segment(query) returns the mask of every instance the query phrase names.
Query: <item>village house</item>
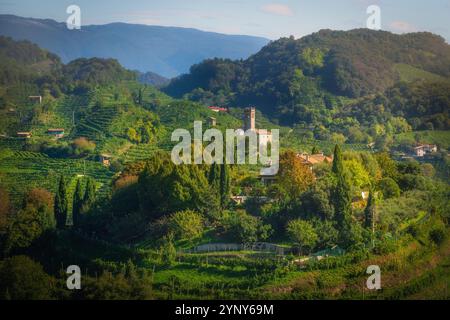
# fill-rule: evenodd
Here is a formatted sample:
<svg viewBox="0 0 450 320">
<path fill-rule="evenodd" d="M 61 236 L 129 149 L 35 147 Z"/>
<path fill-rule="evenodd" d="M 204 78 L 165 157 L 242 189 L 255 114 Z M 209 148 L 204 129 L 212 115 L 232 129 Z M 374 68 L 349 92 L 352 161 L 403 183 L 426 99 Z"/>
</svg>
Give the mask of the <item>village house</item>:
<svg viewBox="0 0 450 320">
<path fill-rule="evenodd" d="M 111 160 L 112 156 L 108 154 L 101 154 L 100 157 L 100 161 L 105 167 L 109 167 L 111 164 Z"/>
<path fill-rule="evenodd" d="M 231 196 L 231 200 L 232 200 L 236 203 L 234 204 L 240 205 L 244 204 L 248 197 L 246 196 L 241 196 L 237 195 L 235 196 Z"/>
<path fill-rule="evenodd" d="M 297 154 L 297 157 L 301 159 L 302 163 L 312 168 L 314 165 L 322 163 L 332 163 L 334 157 L 330 157 L 326 156 L 322 153 L 314 154 L 311 155 L 304 153 L 301 154 Z"/>
<path fill-rule="evenodd" d="M 276 176 L 274 175 L 266 175 L 260 174 L 259 177 L 260 181 L 265 185 L 268 185 L 276 181 Z"/>
<path fill-rule="evenodd" d="M 57 139 L 62 138 L 64 136 L 64 132 L 65 133 L 63 128 L 57 128 L 53 129 L 48 129 L 46 133 L 56 138 Z"/>
<path fill-rule="evenodd" d="M 32 134 L 31 132 L 17 132 L 16 135 L 17 137 L 22 138 L 28 139 L 31 138 Z"/>
<path fill-rule="evenodd" d="M 214 117 L 209 117 L 208 120 L 208 125 L 211 127 L 215 127 L 217 123 L 216 118 Z"/>
<path fill-rule="evenodd" d="M 422 157 L 426 155 L 426 154 L 433 153 L 437 152 L 437 146 L 433 144 L 421 144 L 413 148 L 413 152 L 414 156 L 418 157 Z"/>
<path fill-rule="evenodd" d="M 235 202 L 236 205 L 241 205 L 245 203 L 246 201 L 250 199 L 255 200 L 261 203 L 267 203 L 272 201 L 269 197 L 263 196 L 252 196 L 234 195 L 236 196 L 231 196 L 230 199 Z"/>
<path fill-rule="evenodd" d="M 209 106 L 208 108 L 212 111 L 220 113 L 218 112 L 228 112 L 228 109 L 226 108 L 215 106 Z"/>
<path fill-rule="evenodd" d="M 33 101 L 38 101 L 40 105 L 42 102 L 42 96 L 38 95 L 40 96 L 29 96 L 28 98 Z"/>
</svg>

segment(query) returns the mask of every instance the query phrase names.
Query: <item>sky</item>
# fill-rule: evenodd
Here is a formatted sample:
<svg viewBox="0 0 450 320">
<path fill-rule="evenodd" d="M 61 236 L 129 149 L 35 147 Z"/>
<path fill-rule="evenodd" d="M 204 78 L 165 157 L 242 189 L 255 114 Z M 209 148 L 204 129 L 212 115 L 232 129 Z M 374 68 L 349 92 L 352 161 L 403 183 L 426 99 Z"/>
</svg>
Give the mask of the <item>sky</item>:
<svg viewBox="0 0 450 320">
<path fill-rule="evenodd" d="M 119 22 L 153 25 L 185 27 L 228 34 L 240 34 L 260 36 L 272 39 L 294 35 L 297 38 L 322 29 L 347 30 L 357 28 L 365 28 L 368 16 L 366 12 L 368 5 L 376 5 L 380 6 L 381 29 L 399 33 L 422 31 L 428 31 L 441 35 L 450 43 L 450 0 L 291 0 L 126 0 L 0 0 L 0 13 L 39 18 L 48 18 L 60 21 L 66 21 L 69 15 L 65 12 L 68 6 L 74 4 L 81 8 L 81 25 L 100 24 Z"/>
</svg>

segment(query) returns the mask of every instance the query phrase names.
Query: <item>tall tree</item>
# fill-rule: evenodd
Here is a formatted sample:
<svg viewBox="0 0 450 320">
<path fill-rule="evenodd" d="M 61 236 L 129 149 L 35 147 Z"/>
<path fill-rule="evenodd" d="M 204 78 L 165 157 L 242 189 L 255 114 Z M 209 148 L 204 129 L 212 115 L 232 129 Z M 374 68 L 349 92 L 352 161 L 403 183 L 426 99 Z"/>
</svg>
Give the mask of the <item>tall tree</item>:
<svg viewBox="0 0 450 320">
<path fill-rule="evenodd" d="M 332 170 L 336 178 L 336 185 L 332 193 L 332 202 L 334 206 L 336 223 L 339 233 L 339 240 L 342 245 L 350 245 L 352 239 L 351 195 L 351 189 L 345 171 L 340 147 L 337 144 L 334 150 L 334 156 Z"/>
<path fill-rule="evenodd" d="M 73 208 L 72 212 L 73 224 L 76 227 L 78 227 L 80 222 L 82 208 L 83 206 L 83 199 L 84 197 L 81 183 L 81 179 L 78 179 L 73 199 Z"/>
<path fill-rule="evenodd" d="M 61 229 L 65 228 L 66 224 L 67 217 L 68 211 L 68 200 L 66 187 L 66 183 L 63 175 L 61 175 L 59 182 L 59 186 L 55 196 L 55 200 L 54 207 L 57 228 Z"/>
<path fill-rule="evenodd" d="M 336 145 L 334 149 L 333 164 L 332 168 L 332 172 L 337 176 L 340 176 L 343 172 L 343 161 L 341 149 L 339 145 Z"/>
<path fill-rule="evenodd" d="M 220 202 L 223 209 L 227 204 L 229 200 L 230 192 L 230 188 L 231 182 L 229 173 L 229 169 L 228 165 L 224 164 L 221 164 L 220 169 L 220 186 L 219 190 L 220 194 Z"/>
<path fill-rule="evenodd" d="M 33 241 L 37 239 L 46 231 L 55 228 L 54 205 L 53 195 L 45 189 L 35 188 L 28 192 L 24 198 L 22 207 L 13 217 L 9 226 L 6 245 L 6 251 L 15 248 L 25 248 L 31 245 Z"/>
<path fill-rule="evenodd" d="M 138 182 L 138 188 L 139 204 L 141 208 L 150 219 L 157 219 L 164 215 L 179 211 L 190 209 L 209 216 L 213 216 L 218 213 L 219 203 L 216 191 L 210 186 L 204 170 L 200 170 L 199 166 L 183 165 L 175 165 L 172 161 L 168 153 L 160 152 L 148 159 L 146 169 L 140 174 Z"/>
<path fill-rule="evenodd" d="M 365 228 L 372 228 L 373 226 L 374 219 L 375 201 L 374 193 L 372 189 L 369 191 L 369 195 L 366 207 L 364 211 L 365 220 L 364 223 Z"/>
<path fill-rule="evenodd" d="M 278 179 L 280 186 L 284 191 L 285 197 L 288 199 L 295 200 L 299 198 L 303 192 L 307 190 L 310 185 L 312 185 L 315 179 L 314 175 L 310 168 L 301 161 L 296 155 L 293 151 L 289 150 L 280 155 L 280 169 L 278 175 Z"/>
<path fill-rule="evenodd" d="M 91 178 L 87 180 L 85 192 L 83 199 L 82 212 L 87 212 L 91 207 L 95 201 L 95 195 L 96 189 L 95 184 L 95 180 Z"/>
<path fill-rule="evenodd" d="M 208 176 L 208 181 L 210 185 L 215 191 L 219 192 L 220 187 L 221 169 L 217 163 L 215 161 L 210 167 L 209 173 Z"/>
<path fill-rule="evenodd" d="M 142 105 L 143 97 L 143 95 L 142 88 L 139 88 L 138 95 L 138 105 Z"/>
<path fill-rule="evenodd" d="M 310 222 L 299 219 L 291 220 L 287 225 L 287 232 L 290 238 L 298 244 L 300 249 L 300 254 L 303 254 L 303 250 L 306 246 L 310 249 L 314 248 L 319 238 L 313 226 Z"/>
<path fill-rule="evenodd" d="M 1 187 L 0 188 L 0 232 L 5 231 L 6 231 L 8 224 L 9 217 L 10 211 L 10 199 L 9 195 L 7 191 Z"/>
</svg>

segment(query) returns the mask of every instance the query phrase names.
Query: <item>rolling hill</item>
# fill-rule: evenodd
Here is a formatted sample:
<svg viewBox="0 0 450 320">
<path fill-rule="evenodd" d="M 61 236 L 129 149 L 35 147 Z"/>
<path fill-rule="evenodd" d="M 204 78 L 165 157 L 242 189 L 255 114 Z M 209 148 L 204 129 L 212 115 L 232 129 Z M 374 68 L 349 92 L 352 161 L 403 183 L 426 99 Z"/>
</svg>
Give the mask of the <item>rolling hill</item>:
<svg viewBox="0 0 450 320">
<path fill-rule="evenodd" d="M 405 83 L 412 90 L 418 87 L 424 88 L 421 92 L 428 96 L 437 87 L 434 83 L 439 82 L 448 87 L 450 76 L 450 47 L 442 37 L 424 32 L 399 35 L 384 31 L 376 31 L 365 29 L 356 29 L 348 31 L 323 30 L 299 39 L 284 38 L 271 42 L 257 53 L 245 60 L 209 59 L 191 67 L 190 73 L 176 78 L 163 90 L 170 95 L 210 103 L 244 106 L 254 105 L 267 114 L 288 124 L 303 123 L 309 124 L 331 122 L 334 111 L 349 103 L 354 104 L 362 98 L 369 98 L 375 106 L 384 98 L 379 96 L 390 90 L 388 101 L 390 112 L 399 116 L 407 115 L 400 103 L 393 103 L 391 87 L 397 88 L 397 92 L 410 90 L 403 87 L 398 89 L 400 83 Z M 428 99 L 426 110 L 408 116 L 420 116 L 446 112 L 441 103 L 435 109 L 433 99 Z M 417 85 L 417 81 L 429 84 Z"/>
</svg>

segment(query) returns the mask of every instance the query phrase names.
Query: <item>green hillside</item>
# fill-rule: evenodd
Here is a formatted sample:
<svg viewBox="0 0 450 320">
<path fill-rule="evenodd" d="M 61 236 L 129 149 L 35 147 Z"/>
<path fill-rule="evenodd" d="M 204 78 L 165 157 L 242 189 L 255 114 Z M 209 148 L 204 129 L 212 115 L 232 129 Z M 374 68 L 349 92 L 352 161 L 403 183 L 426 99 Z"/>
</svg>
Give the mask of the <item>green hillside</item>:
<svg viewBox="0 0 450 320">
<path fill-rule="evenodd" d="M 287 125 L 303 124 L 330 128 L 345 135 L 349 135 L 348 129 L 353 126 L 359 129 L 365 126 L 385 125 L 393 115 L 403 117 L 414 127 L 417 123 L 417 118 L 430 118 L 417 125 L 423 129 L 441 113 L 448 117 L 448 80 L 450 76 L 450 47 L 441 37 L 428 33 L 415 33 L 398 35 L 383 31 L 358 29 L 347 31 L 323 30 L 300 39 L 284 38 L 271 42 L 256 54 L 245 60 L 235 61 L 223 59 L 209 59 L 192 67 L 189 74 L 176 78 L 162 90 L 175 97 L 183 97 L 206 103 L 225 104 L 243 107 L 254 105 L 271 118 Z M 437 87 L 436 82 L 443 82 L 441 93 L 445 95 L 447 100 L 444 105 L 432 100 L 421 106 L 420 114 L 409 112 L 408 106 L 402 104 L 399 90 L 414 90 L 419 85 L 430 88 Z M 345 106 L 356 104 L 361 99 L 366 100 L 369 108 L 376 108 L 383 100 L 387 100 L 392 104 L 384 105 L 385 109 L 370 114 L 371 120 L 348 124 L 338 123 L 355 116 L 347 112 Z M 406 88 L 399 88 L 401 81 L 407 81 Z M 392 97 L 393 92 L 397 93 L 398 97 Z M 414 93 L 420 96 L 424 91 Z M 417 84 L 419 80 L 426 83 Z M 328 134 L 324 132 L 316 136 Z"/>
<path fill-rule="evenodd" d="M 394 65 L 395 70 L 399 73 L 401 81 L 412 82 L 417 80 L 434 81 L 432 82 L 445 81 L 449 81 L 448 76 L 447 78 L 440 75 L 423 70 L 407 64 L 398 63 Z"/>
<path fill-rule="evenodd" d="M 449 72 L 448 47 L 439 37 L 429 34 L 400 35 L 362 30 L 339 32 L 325 30 L 298 40 L 292 38 L 276 40 L 245 61 L 214 59 L 192 67 L 191 73 L 174 80 L 164 91 L 136 81 L 136 75 L 112 59 L 81 59 L 65 64 L 34 45 L 0 38 L 0 58 L 13 60 L 12 67 L 0 82 L 0 299 L 108 300 L 113 299 L 265 299 L 448 299 L 450 162 L 448 157 L 450 96 Z M 269 149 L 278 170 L 275 175 L 261 175 L 262 163 L 177 164 L 171 157 L 173 130 L 180 129 L 193 130 L 194 121 L 202 121 L 203 132 L 213 127 L 212 116 L 219 131 L 242 128 L 246 106 L 256 107 L 255 128 L 280 130 L 280 154 Z M 66 290 L 66 266 L 75 265 L 82 267 L 82 290 Z M 367 266 L 379 265 L 382 271 L 382 290 L 366 290 Z M 243 157 L 263 154 L 247 147 Z M 227 108 L 223 113 L 210 110 L 211 104 Z M 28 49 L 29 53 L 15 59 L 13 53 Z M 437 150 L 428 146 L 414 147 L 424 143 L 437 145 Z M 51 129 L 65 129 L 59 137 Z M 55 64 L 49 68 L 41 67 L 50 60 Z M 38 63 L 40 68 L 20 68 Z M 424 156 L 416 155 L 413 150 L 423 150 Z M 375 43 L 381 47 L 370 51 Z"/>
</svg>

